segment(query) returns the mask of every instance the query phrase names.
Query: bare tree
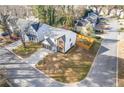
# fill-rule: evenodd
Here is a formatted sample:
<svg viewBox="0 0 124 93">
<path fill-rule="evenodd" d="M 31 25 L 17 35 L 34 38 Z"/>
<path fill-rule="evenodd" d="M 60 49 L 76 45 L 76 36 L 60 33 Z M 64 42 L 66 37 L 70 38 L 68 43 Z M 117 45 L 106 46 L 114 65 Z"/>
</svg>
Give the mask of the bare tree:
<svg viewBox="0 0 124 93">
<path fill-rule="evenodd" d="M 0 20 L 2 27 L 3 25 L 3 30 L 8 33 L 9 37 L 12 38 L 12 35 L 11 37 L 12 30 L 10 29 L 10 25 L 8 19 L 9 19 L 9 15 L 5 15 L 1 13 L 0 17 L 1 15 L 1 20 Z"/>
<path fill-rule="evenodd" d="M 27 33 L 29 30 L 30 26 L 30 22 L 26 24 L 24 24 L 26 25 L 21 27 L 17 26 L 17 29 L 19 33 L 20 38 L 24 48 L 27 48 L 26 43 L 26 37 Z"/>
<path fill-rule="evenodd" d="M 29 25 L 25 25 L 25 27 L 19 27 L 19 25 L 17 25 L 18 19 L 17 17 L 13 17 L 8 20 L 10 23 L 13 29 L 13 33 L 17 35 L 18 35 L 18 38 L 19 36 L 24 48 L 26 48 L 26 38 L 25 40 L 26 31 L 28 31 L 29 27 Z M 22 24 L 23 24 L 23 23 L 22 22 Z"/>
</svg>

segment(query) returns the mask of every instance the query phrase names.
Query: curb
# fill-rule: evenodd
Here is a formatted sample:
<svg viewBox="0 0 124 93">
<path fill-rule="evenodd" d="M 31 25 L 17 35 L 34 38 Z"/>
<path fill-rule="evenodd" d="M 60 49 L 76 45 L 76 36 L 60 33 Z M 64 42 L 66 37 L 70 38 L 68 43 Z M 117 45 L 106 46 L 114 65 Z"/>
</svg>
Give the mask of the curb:
<svg viewBox="0 0 124 93">
<path fill-rule="evenodd" d="M 17 57 L 21 60 L 22 60 L 24 59 L 20 56 L 19 56 L 11 50 L 5 47 L 5 49 L 6 49 Z"/>
<path fill-rule="evenodd" d="M 9 86 L 10 87 L 14 87 L 7 79 L 6 81 Z"/>
<path fill-rule="evenodd" d="M 101 44 L 97 52 L 92 64 L 88 73 L 85 79 L 84 80 L 90 75 L 90 73 L 92 70 L 96 62 L 95 62 L 98 56 L 98 54 L 100 50 L 100 49 L 102 46 L 102 44 L 105 39 L 104 38 L 101 42 Z"/>
<path fill-rule="evenodd" d="M 118 54 L 118 50 L 120 39 L 120 33 L 117 37 L 117 40 L 118 38 L 119 42 L 117 42 L 117 59 L 116 72 L 116 86 L 117 88 L 119 84 L 118 83 L 118 61 L 119 55 Z"/>
</svg>

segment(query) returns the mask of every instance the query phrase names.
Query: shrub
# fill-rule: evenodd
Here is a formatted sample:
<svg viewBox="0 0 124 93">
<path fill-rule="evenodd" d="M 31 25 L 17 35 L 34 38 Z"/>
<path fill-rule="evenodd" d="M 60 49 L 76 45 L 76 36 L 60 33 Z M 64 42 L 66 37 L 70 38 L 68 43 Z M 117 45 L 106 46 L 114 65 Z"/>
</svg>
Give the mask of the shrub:
<svg viewBox="0 0 124 93">
<path fill-rule="evenodd" d="M 122 28 L 124 27 L 120 28 L 119 32 L 124 32 L 124 28 Z"/>
</svg>

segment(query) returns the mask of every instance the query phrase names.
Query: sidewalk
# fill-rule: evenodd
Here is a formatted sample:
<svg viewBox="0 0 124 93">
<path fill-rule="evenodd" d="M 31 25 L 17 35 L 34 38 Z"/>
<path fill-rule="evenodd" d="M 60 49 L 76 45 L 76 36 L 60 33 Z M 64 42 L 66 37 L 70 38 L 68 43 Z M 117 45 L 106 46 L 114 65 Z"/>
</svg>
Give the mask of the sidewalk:
<svg viewBox="0 0 124 93">
<path fill-rule="evenodd" d="M 118 61 L 118 86 L 124 87 L 124 32 L 121 32 L 119 36 L 119 40 L 120 40 L 118 43 L 118 58 L 119 56 Z"/>
<path fill-rule="evenodd" d="M 24 59 L 19 56 L 17 56 L 21 59 L 23 59 L 21 60 L 33 66 L 35 66 L 35 64 L 36 64 L 41 60 L 47 55 L 50 53 L 54 53 L 53 52 L 49 50 L 44 48 L 41 48 L 39 49 L 29 57 L 28 58 L 24 58 Z M 12 50 L 16 48 L 23 43 L 19 40 L 15 42 L 4 47 L 7 49 L 12 52 Z M 16 55 L 16 54 L 15 53 L 15 55 Z"/>
<path fill-rule="evenodd" d="M 25 62 L 26 62 L 31 65 L 34 66 L 47 55 L 50 53 L 54 53 L 53 52 L 47 49 L 43 48 L 39 49 L 38 50 L 38 51 L 31 55 L 31 56 L 22 60 Z"/>
<path fill-rule="evenodd" d="M 13 43 L 6 46 L 5 47 L 6 49 L 11 50 L 16 48 L 20 45 L 22 44 L 21 40 L 17 40 L 19 41 L 16 41 Z"/>
</svg>

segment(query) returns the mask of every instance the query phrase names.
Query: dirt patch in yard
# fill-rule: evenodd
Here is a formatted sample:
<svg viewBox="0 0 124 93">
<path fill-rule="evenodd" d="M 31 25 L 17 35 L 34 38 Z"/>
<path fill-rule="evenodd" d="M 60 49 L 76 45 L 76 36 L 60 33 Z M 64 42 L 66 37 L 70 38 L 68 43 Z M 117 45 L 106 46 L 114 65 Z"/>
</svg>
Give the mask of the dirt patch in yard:
<svg viewBox="0 0 124 93">
<path fill-rule="evenodd" d="M 77 46 L 77 45 L 75 46 L 71 49 L 65 54 L 61 53 L 56 53 L 47 55 L 47 56 L 36 65 L 37 68 L 42 71 L 46 74 L 58 81 L 66 83 L 70 83 L 77 82 L 85 78 L 92 64 L 96 54 L 99 48 L 100 44 L 100 42 L 98 45 L 98 41 L 97 43 L 96 41 L 90 50 L 86 50 L 82 48 Z M 95 49 L 94 46 L 97 46 Z"/>
</svg>

